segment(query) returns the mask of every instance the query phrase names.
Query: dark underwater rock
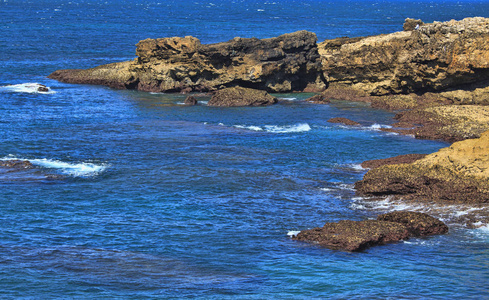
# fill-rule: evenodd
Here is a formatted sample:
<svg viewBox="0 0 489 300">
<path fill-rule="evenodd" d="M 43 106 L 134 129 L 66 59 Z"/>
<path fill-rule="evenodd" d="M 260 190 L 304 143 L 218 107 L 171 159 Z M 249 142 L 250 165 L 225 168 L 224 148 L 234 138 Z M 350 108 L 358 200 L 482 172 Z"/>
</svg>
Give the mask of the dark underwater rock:
<svg viewBox="0 0 489 300">
<path fill-rule="evenodd" d="M 333 123 L 338 123 L 350 126 L 357 126 L 361 125 L 361 124 L 355 121 L 353 121 L 349 119 L 341 117 L 336 117 L 328 120 L 328 122 Z"/>
</svg>

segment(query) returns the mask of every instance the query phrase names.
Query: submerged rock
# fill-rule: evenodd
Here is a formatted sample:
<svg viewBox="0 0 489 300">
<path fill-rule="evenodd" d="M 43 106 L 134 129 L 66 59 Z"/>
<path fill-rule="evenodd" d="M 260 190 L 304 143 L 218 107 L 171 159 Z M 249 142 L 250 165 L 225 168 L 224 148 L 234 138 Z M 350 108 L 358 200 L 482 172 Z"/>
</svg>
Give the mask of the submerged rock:
<svg viewBox="0 0 489 300">
<path fill-rule="evenodd" d="M 321 61 L 318 53 L 315 34 L 307 31 L 300 31 L 269 39 L 245 38 L 235 38 L 227 42 L 204 45 L 195 37 L 178 37 L 142 40 L 138 43 L 136 53 L 138 57 L 133 61 L 109 64 L 86 70 L 58 70 L 48 77 L 66 82 L 77 83 L 99 84 L 121 89 L 134 89 L 153 92 L 212 91 L 231 86 L 242 86 L 274 92 L 304 91 L 313 92 L 323 91 L 326 86 L 321 69 Z"/>
<path fill-rule="evenodd" d="M 197 100 L 194 96 L 189 96 L 185 99 L 184 104 L 187 106 L 192 106 L 197 105 L 198 101 Z"/>
<path fill-rule="evenodd" d="M 382 215 L 375 220 L 356 221 L 344 220 L 334 223 L 327 223 L 322 227 L 301 231 L 298 235 L 292 238 L 299 241 L 313 242 L 330 249 L 349 251 L 360 251 L 373 246 L 404 240 L 413 237 L 418 237 L 436 234 L 442 234 L 448 232 L 448 227 L 442 222 L 428 215 L 422 213 L 403 211 Z"/>
<path fill-rule="evenodd" d="M 277 103 L 278 99 L 272 96 L 264 91 L 247 88 L 237 87 L 228 88 L 216 91 L 208 103 L 209 106 L 223 106 L 227 107 L 240 106 L 262 106 L 271 105 Z"/>
<path fill-rule="evenodd" d="M 355 121 L 353 121 L 349 119 L 341 117 L 336 117 L 328 120 L 328 122 L 333 123 L 338 123 L 350 126 L 360 126 L 361 124 Z"/>
<path fill-rule="evenodd" d="M 385 165 L 368 171 L 362 180 L 356 183 L 355 187 L 359 195 L 374 196 L 397 196 L 407 200 L 414 199 L 418 201 L 449 203 L 489 203 L 489 131 L 485 131 L 479 139 L 470 139 L 454 143 L 451 147 L 444 148 L 412 163 L 402 164 Z"/>
<path fill-rule="evenodd" d="M 0 167 L 4 168 L 19 169 L 29 169 L 34 168 L 34 164 L 33 166 L 32 163 L 27 160 L 20 160 L 15 159 L 11 160 L 0 160 Z"/>
</svg>

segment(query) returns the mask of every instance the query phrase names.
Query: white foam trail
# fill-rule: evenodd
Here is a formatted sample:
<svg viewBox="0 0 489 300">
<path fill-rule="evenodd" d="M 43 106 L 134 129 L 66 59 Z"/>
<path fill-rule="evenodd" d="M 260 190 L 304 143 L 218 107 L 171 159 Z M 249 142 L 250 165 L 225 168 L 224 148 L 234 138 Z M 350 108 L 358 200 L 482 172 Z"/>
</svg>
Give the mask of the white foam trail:
<svg viewBox="0 0 489 300">
<path fill-rule="evenodd" d="M 392 128 L 392 126 L 388 125 L 378 124 L 376 123 L 370 126 L 369 126 L 365 128 L 371 130 L 375 130 L 377 131 L 383 128 Z"/>
<path fill-rule="evenodd" d="M 291 237 L 297 236 L 300 232 L 301 231 L 288 231 L 287 235 Z"/>
<path fill-rule="evenodd" d="M 264 126 L 264 127 L 267 132 L 276 133 L 291 133 L 306 132 L 311 130 L 311 127 L 306 123 L 300 123 L 302 124 L 290 125 L 280 126 L 272 125 L 268 125 Z"/>
<path fill-rule="evenodd" d="M 248 125 L 250 126 L 244 125 L 235 125 L 232 127 L 243 129 L 255 131 L 264 131 L 272 133 L 295 133 L 306 132 L 311 130 L 311 127 L 306 123 L 300 123 L 302 124 L 288 125 L 281 126 L 275 125 L 268 125 L 260 126 Z M 222 122 L 217 125 L 225 126 Z"/>
<path fill-rule="evenodd" d="M 50 88 L 38 83 L 23 83 L 21 84 L 13 85 L 1 86 L 0 89 L 13 92 L 37 94 L 55 94 L 56 92 L 51 90 Z M 47 89 L 47 91 L 43 91 L 42 89 Z"/>
<path fill-rule="evenodd" d="M 239 125 L 235 125 L 234 127 L 242 129 L 245 129 L 255 131 L 263 131 L 263 128 L 262 128 L 258 126 L 251 126 Z"/>
<path fill-rule="evenodd" d="M 352 169 L 356 171 L 364 171 L 367 170 L 360 165 L 362 164 L 348 164 L 347 167 Z"/>
<path fill-rule="evenodd" d="M 281 100 L 290 101 L 294 101 L 298 99 L 293 97 L 292 97 L 289 97 L 285 98 L 278 98 Z"/>
<path fill-rule="evenodd" d="M 87 177 L 97 175 L 106 169 L 108 165 L 102 164 L 99 165 L 91 163 L 69 163 L 57 160 L 45 159 L 30 159 L 18 158 L 11 156 L 5 157 L 0 159 L 1 160 L 26 160 L 32 163 L 33 165 L 38 166 L 43 168 L 59 170 L 62 174 L 71 176 L 76 177 Z"/>
<path fill-rule="evenodd" d="M 37 165 L 45 168 L 56 169 L 60 170 L 64 174 L 76 177 L 84 177 L 96 175 L 105 170 L 108 167 L 104 165 L 98 165 L 91 163 L 78 163 L 74 164 L 60 161 L 56 160 L 42 159 L 35 159 L 30 161 L 33 165 Z"/>
</svg>

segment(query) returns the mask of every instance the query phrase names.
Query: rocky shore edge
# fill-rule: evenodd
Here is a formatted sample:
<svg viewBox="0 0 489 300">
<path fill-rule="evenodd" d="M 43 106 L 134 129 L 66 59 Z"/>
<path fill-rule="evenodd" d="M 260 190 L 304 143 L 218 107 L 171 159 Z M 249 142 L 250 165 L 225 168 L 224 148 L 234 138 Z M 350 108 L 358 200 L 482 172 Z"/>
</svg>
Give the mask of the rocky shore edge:
<svg viewBox="0 0 489 300">
<path fill-rule="evenodd" d="M 394 127 L 382 130 L 411 135 L 417 138 L 443 140 L 454 144 L 435 153 L 424 156 L 409 156 L 367 163 L 369 170 L 355 186 L 358 195 L 365 197 L 391 197 L 402 200 L 451 205 L 457 203 L 482 206 L 486 212 L 489 195 L 489 18 L 474 17 L 461 20 L 426 24 L 420 20 L 406 19 L 402 31 L 375 36 L 350 38 L 339 38 L 318 43 L 315 33 L 300 31 L 269 39 L 235 38 L 227 42 L 204 45 L 195 37 L 151 39 L 138 42 L 135 61 L 115 63 L 85 70 L 58 70 L 48 76 L 53 79 L 71 83 L 99 84 L 121 89 L 134 89 L 153 92 L 206 92 L 215 93 L 208 105 L 217 106 L 257 106 L 274 104 L 277 100 L 267 92 L 318 92 L 309 101 L 313 103 L 328 103 L 332 100 L 366 101 L 373 107 L 396 111 Z M 338 225 L 328 225 L 329 230 L 346 224 L 350 227 L 378 224 L 373 222 L 359 223 L 345 221 Z M 329 121 L 355 125 L 354 121 L 339 118 Z M 185 103 L 192 106 L 198 102 L 190 97 Z M 382 239 L 368 245 L 385 243 L 391 239 Z M 303 233 L 298 236 L 307 236 L 314 241 L 313 235 Z M 471 224 L 481 222 L 476 217 Z M 482 222 L 489 223 L 489 217 Z"/>
</svg>

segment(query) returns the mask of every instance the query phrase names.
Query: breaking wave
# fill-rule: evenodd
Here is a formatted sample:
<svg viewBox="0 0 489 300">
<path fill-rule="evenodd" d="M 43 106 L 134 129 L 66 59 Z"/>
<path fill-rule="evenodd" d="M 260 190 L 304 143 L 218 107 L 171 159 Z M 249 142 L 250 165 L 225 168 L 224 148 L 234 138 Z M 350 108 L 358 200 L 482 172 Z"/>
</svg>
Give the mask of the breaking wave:
<svg viewBox="0 0 489 300">
<path fill-rule="evenodd" d="M 306 123 L 299 123 L 301 124 L 287 125 L 280 126 L 276 125 L 253 126 L 238 125 L 234 125 L 233 127 L 243 129 L 255 131 L 263 131 L 273 133 L 297 133 L 310 131 L 311 129 L 310 125 Z"/>
<path fill-rule="evenodd" d="M 58 160 L 53 160 L 44 158 L 42 159 L 30 159 L 18 158 L 10 156 L 5 157 L 0 159 L 1 160 L 25 160 L 29 161 L 33 165 L 43 168 L 49 169 L 56 170 L 62 174 L 75 177 L 88 177 L 97 175 L 104 171 L 108 166 L 105 164 L 83 163 L 71 163 L 65 162 Z"/>
<path fill-rule="evenodd" d="M 1 86 L 0 85 L 0 90 L 22 93 L 41 94 L 53 94 L 57 92 L 50 90 L 52 89 L 44 85 L 37 83 L 23 83 L 21 84 Z"/>
</svg>

